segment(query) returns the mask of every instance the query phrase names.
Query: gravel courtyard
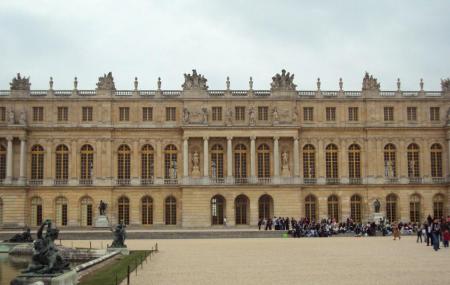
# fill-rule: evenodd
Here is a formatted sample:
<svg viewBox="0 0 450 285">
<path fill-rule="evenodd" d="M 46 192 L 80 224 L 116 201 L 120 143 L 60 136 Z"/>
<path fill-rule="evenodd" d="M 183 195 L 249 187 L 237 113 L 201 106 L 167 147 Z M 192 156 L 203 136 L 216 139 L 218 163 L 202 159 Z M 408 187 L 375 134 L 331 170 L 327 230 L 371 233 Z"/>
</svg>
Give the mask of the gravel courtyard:
<svg viewBox="0 0 450 285">
<path fill-rule="evenodd" d="M 136 277 L 132 275 L 131 284 L 187 284 L 328 284 L 361 284 L 365 285 L 376 284 L 428 284 L 448 284 L 450 277 L 450 249 L 442 249 L 437 252 L 422 244 L 416 244 L 415 237 L 404 237 L 399 241 L 394 241 L 389 237 L 362 238 L 342 237 L 335 238 L 269 239 L 227 239 L 157 240 L 160 250 Z M 127 240 L 129 249 L 142 249 L 151 248 L 156 241 L 152 240 Z M 85 241 L 79 241 L 74 243 L 84 245 Z"/>
</svg>

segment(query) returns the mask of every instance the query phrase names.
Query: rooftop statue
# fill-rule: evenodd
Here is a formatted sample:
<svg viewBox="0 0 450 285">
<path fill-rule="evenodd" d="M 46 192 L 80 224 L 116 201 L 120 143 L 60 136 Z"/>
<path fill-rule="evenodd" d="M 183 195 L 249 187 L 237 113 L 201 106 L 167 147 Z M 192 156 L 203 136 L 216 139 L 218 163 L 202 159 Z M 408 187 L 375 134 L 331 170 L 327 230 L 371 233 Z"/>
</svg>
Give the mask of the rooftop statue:
<svg viewBox="0 0 450 285">
<path fill-rule="evenodd" d="M 291 75 L 288 71 L 286 74 L 286 70 L 283 69 L 281 75 L 277 73 L 276 75 L 272 77 L 271 90 L 272 90 L 295 91 L 297 86 L 293 82 L 294 78 L 294 74 Z"/>
<path fill-rule="evenodd" d="M 199 74 L 198 75 L 196 69 L 192 70 L 192 75 L 190 74 L 186 74 L 185 72 L 184 77 L 185 81 L 182 85 L 183 90 L 190 90 L 195 89 L 206 90 L 209 88 L 206 84 L 207 80 L 203 75 Z"/>
<path fill-rule="evenodd" d="M 112 75 L 112 72 L 107 73 L 109 74 L 104 74 L 104 76 L 100 77 L 99 77 L 97 85 L 97 90 L 108 90 L 112 91 L 116 90 L 114 82 L 114 79 Z"/>
<path fill-rule="evenodd" d="M 125 242 L 126 234 L 125 225 L 122 220 L 120 223 L 116 225 L 116 227 L 112 230 L 114 237 L 113 236 L 113 241 L 111 247 L 112 248 L 125 248 L 127 247 L 124 242 Z"/>
<path fill-rule="evenodd" d="M 367 71 L 363 79 L 362 90 L 365 91 L 379 91 L 380 89 L 380 84 L 378 83 L 376 78 L 374 78 L 371 74 L 370 77 Z"/>
<path fill-rule="evenodd" d="M 31 84 L 29 81 L 29 77 L 21 77 L 20 73 L 17 73 L 17 77 L 13 78 L 11 83 L 10 84 L 10 89 L 13 90 L 25 90 L 29 91 L 30 89 Z"/>
<path fill-rule="evenodd" d="M 7 242 L 20 243 L 28 243 L 33 242 L 33 239 L 30 232 L 30 228 L 26 227 L 25 227 L 24 231 L 20 234 L 17 234 L 8 240 L 4 240 Z"/>
<path fill-rule="evenodd" d="M 446 78 L 448 79 L 441 79 L 441 84 L 442 92 L 450 92 L 450 78 Z"/>
<path fill-rule="evenodd" d="M 50 274 L 61 273 L 65 270 L 69 270 L 69 263 L 65 261 L 59 253 L 57 248 L 53 242 L 58 238 L 59 230 L 56 228 L 52 227 L 52 223 L 50 220 L 46 220 L 40 227 L 37 233 L 37 239 L 34 243 L 34 250 L 31 263 L 26 270 L 22 273 L 46 274 Z M 43 235 L 43 230 L 47 226 L 45 235 Z"/>
</svg>

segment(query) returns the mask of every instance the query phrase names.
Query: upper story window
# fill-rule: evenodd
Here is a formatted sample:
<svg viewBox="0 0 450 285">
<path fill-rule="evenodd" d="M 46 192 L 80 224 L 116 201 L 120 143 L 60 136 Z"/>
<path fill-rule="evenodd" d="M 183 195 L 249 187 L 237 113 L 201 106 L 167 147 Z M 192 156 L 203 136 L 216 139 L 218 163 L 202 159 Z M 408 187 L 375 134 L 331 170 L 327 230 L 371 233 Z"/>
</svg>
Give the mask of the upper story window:
<svg viewBox="0 0 450 285">
<path fill-rule="evenodd" d="M 4 107 L 0 107 L 0 121 L 6 121 L 6 108 Z"/>
<path fill-rule="evenodd" d="M 359 120 L 358 107 L 349 107 L 348 110 L 348 117 L 349 121 L 357 121 Z"/>
<path fill-rule="evenodd" d="M 176 108 L 174 107 L 166 107 L 166 121 L 176 121 Z"/>
<path fill-rule="evenodd" d="M 417 119 L 417 107 L 407 107 L 407 120 L 410 121 L 416 121 Z"/>
<path fill-rule="evenodd" d="M 44 113 L 44 107 L 33 107 L 33 121 L 43 121 Z"/>
<path fill-rule="evenodd" d="M 258 120 L 265 121 L 269 120 L 268 119 L 268 107 L 264 106 L 260 107 L 258 107 Z"/>
<path fill-rule="evenodd" d="M 143 117 L 143 121 L 153 121 L 153 108 L 151 107 L 143 107 L 142 110 Z"/>
<path fill-rule="evenodd" d="M 129 107 L 119 107 L 119 121 L 129 121 Z"/>
<path fill-rule="evenodd" d="M 314 111 L 313 107 L 304 107 L 303 110 L 303 117 L 304 121 L 313 121 L 313 109 Z"/>
<path fill-rule="evenodd" d="M 222 107 L 212 107 L 212 121 L 222 121 Z"/>
<path fill-rule="evenodd" d="M 430 107 L 430 120 L 433 121 L 439 121 L 440 119 L 440 108 L 438 107 Z"/>
<path fill-rule="evenodd" d="M 384 107 L 384 121 L 394 121 L 394 107 Z"/>
<path fill-rule="evenodd" d="M 57 112 L 57 120 L 60 121 L 68 121 L 68 107 L 58 107 Z"/>
<path fill-rule="evenodd" d="M 92 121 L 93 119 L 93 107 L 82 107 L 82 121 Z"/>
<path fill-rule="evenodd" d="M 235 106 L 235 120 L 238 121 L 244 121 L 245 119 L 245 107 L 241 106 L 237 106 L 236 108 Z"/>
<path fill-rule="evenodd" d="M 336 121 L 336 108 L 334 107 L 326 107 L 326 121 Z"/>
</svg>

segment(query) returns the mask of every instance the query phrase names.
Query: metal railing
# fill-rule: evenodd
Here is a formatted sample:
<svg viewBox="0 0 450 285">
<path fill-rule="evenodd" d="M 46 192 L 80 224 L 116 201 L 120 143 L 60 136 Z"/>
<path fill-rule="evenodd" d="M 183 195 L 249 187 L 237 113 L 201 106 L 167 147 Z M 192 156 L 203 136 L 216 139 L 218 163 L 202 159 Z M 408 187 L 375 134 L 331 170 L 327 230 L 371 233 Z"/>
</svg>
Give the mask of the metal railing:
<svg viewBox="0 0 450 285">
<path fill-rule="evenodd" d="M 164 184 L 174 185 L 178 184 L 178 179 L 176 178 L 165 178 L 164 180 Z"/>
<path fill-rule="evenodd" d="M 116 185 L 120 185 L 118 186 L 125 185 L 129 185 L 131 184 L 131 180 L 128 178 L 120 178 L 116 179 Z"/>
<path fill-rule="evenodd" d="M 409 184 L 422 184 L 422 177 L 409 177 Z"/>
<path fill-rule="evenodd" d="M 385 179 L 385 183 L 390 184 L 398 184 L 399 182 L 399 178 L 395 177 L 386 177 Z"/>
<path fill-rule="evenodd" d="M 238 178 L 234 178 L 234 184 L 247 184 L 249 183 L 249 179 L 246 177 L 240 177 Z"/>
<path fill-rule="evenodd" d="M 35 186 L 40 185 L 44 184 L 43 183 L 43 179 L 30 179 L 29 181 L 29 185 Z"/>
<path fill-rule="evenodd" d="M 257 177 L 256 183 L 257 182 L 259 184 L 272 184 L 272 177 Z"/>
<path fill-rule="evenodd" d="M 54 185 L 67 185 L 68 183 L 68 179 L 54 179 Z"/>
<path fill-rule="evenodd" d="M 340 179 L 338 178 L 326 178 L 326 184 L 332 184 L 330 185 L 335 184 L 340 184 Z"/>
<path fill-rule="evenodd" d="M 362 178 L 349 178 L 349 184 L 362 184 Z"/>
<path fill-rule="evenodd" d="M 93 180 L 89 178 L 84 178 L 86 179 L 79 179 L 79 184 L 82 185 L 91 185 L 93 184 Z"/>
<path fill-rule="evenodd" d="M 438 184 L 442 184 L 446 182 L 446 179 L 443 177 L 432 177 L 432 183 Z"/>
<path fill-rule="evenodd" d="M 154 179 L 152 178 L 141 178 L 140 182 L 142 186 L 143 185 L 150 185 L 154 184 Z"/>
<path fill-rule="evenodd" d="M 317 178 L 304 178 L 303 180 L 304 184 L 317 184 Z"/>
</svg>

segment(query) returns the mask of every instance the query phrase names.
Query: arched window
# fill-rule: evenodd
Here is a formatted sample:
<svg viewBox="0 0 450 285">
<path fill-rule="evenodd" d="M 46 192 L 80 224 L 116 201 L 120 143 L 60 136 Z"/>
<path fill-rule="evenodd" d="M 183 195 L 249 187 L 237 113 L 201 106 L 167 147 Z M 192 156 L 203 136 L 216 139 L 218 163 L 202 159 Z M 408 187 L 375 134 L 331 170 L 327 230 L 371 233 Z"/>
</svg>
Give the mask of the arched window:
<svg viewBox="0 0 450 285">
<path fill-rule="evenodd" d="M 166 183 L 175 183 L 175 182 L 177 178 L 177 148 L 173 145 L 172 144 L 167 146 L 166 147 L 164 151 L 164 162 L 165 170 L 164 175 L 165 179 L 167 179 Z"/>
<path fill-rule="evenodd" d="M 42 199 L 39 197 L 33 197 L 31 200 L 31 225 L 34 226 L 38 226 L 42 224 L 43 214 Z"/>
<path fill-rule="evenodd" d="M 152 197 L 148 196 L 144 196 L 141 200 L 142 218 L 142 224 L 145 225 L 149 225 L 153 224 L 153 201 Z"/>
<path fill-rule="evenodd" d="M 310 221 L 316 221 L 317 219 L 317 201 L 316 197 L 312 195 L 308 195 L 305 199 L 305 217 Z"/>
<path fill-rule="evenodd" d="M 44 149 L 42 146 L 38 145 L 34 145 L 31 150 L 31 180 L 33 180 L 33 183 L 38 184 L 42 183 L 44 172 Z"/>
<path fill-rule="evenodd" d="M 80 156 L 81 161 L 80 168 L 81 173 L 80 174 L 80 183 L 83 184 L 92 184 L 93 173 L 94 151 L 91 145 L 83 145 L 81 149 Z"/>
<path fill-rule="evenodd" d="M 235 224 L 238 225 L 243 225 L 248 224 L 249 218 L 248 220 L 249 201 L 248 197 L 242 194 L 238 196 L 237 196 L 235 200 Z"/>
<path fill-rule="evenodd" d="M 55 201 L 56 225 L 59 226 L 67 226 L 68 218 L 68 202 L 66 198 L 64 197 L 57 197 Z"/>
<path fill-rule="evenodd" d="M 330 178 L 337 179 L 338 177 L 338 149 L 336 145 L 332 144 L 331 144 L 326 147 L 326 178 Z"/>
<path fill-rule="evenodd" d="M 118 172 L 117 176 L 118 180 L 118 184 L 129 184 L 130 182 L 130 168 L 131 152 L 130 148 L 126 145 L 120 145 L 118 149 Z"/>
<path fill-rule="evenodd" d="M 7 152 L 5 147 L 2 145 L 0 145 L 0 182 L 4 180 L 6 177 L 6 156 Z"/>
<path fill-rule="evenodd" d="M 154 150 L 152 146 L 147 144 L 142 147 L 141 152 L 141 181 L 144 185 L 153 183 L 154 173 Z"/>
<path fill-rule="evenodd" d="M 328 206 L 328 217 L 333 220 L 337 222 L 339 222 L 339 200 L 337 196 L 336 195 L 332 195 L 328 197 L 328 202 L 327 200 Z"/>
<path fill-rule="evenodd" d="M 247 174 L 247 167 L 246 160 L 247 156 L 246 147 L 242 144 L 240 144 L 235 147 L 234 154 L 234 172 L 235 178 L 237 183 L 244 183 L 246 182 Z"/>
<path fill-rule="evenodd" d="M 93 224 L 93 202 L 91 198 L 86 196 L 81 199 L 81 226 L 92 226 Z"/>
<path fill-rule="evenodd" d="M 225 204 L 225 200 L 223 196 L 219 195 L 215 195 L 211 200 L 211 221 L 212 225 L 219 225 L 223 224 L 224 220 Z"/>
<path fill-rule="evenodd" d="M 389 223 L 390 222 L 391 223 L 397 221 L 397 196 L 393 194 L 389 194 L 386 198 L 386 217 Z"/>
<path fill-rule="evenodd" d="M 258 148 L 257 150 L 258 166 L 258 178 L 270 178 L 270 150 L 269 146 L 265 144 L 261 144 Z"/>
<path fill-rule="evenodd" d="M 408 177 L 412 178 L 419 177 L 420 177 L 419 153 L 419 149 L 418 145 L 413 143 L 414 144 L 410 144 L 407 148 L 407 152 L 408 170 Z"/>
<path fill-rule="evenodd" d="M 130 205 L 129 200 L 127 197 L 123 196 L 118 199 L 118 221 L 119 223 L 122 222 L 127 225 L 129 224 L 129 211 Z"/>
<path fill-rule="evenodd" d="M 223 165 L 224 151 L 222 146 L 218 144 L 216 144 L 212 147 L 211 152 L 211 167 L 210 165 L 211 171 L 211 177 L 214 178 L 218 178 L 220 179 L 224 177 Z"/>
<path fill-rule="evenodd" d="M 349 178 L 352 179 L 357 179 L 361 178 L 361 153 L 360 146 L 356 144 L 352 144 L 349 148 L 348 150 L 348 154 Z"/>
<path fill-rule="evenodd" d="M 416 194 L 415 194 L 410 197 L 410 222 L 415 223 L 420 223 L 421 221 L 421 215 L 420 211 L 421 207 L 420 203 L 421 201 L 420 196 Z"/>
<path fill-rule="evenodd" d="M 384 159 L 385 173 L 385 177 L 397 177 L 396 162 L 396 147 L 392 144 L 387 144 L 384 148 Z"/>
<path fill-rule="evenodd" d="M 56 149 L 56 157 L 55 155 L 56 162 L 55 160 L 56 172 L 55 178 L 56 180 L 56 184 L 66 184 L 68 180 L 69 164 L 69 150 L 67 146 L 63 145 L 59 145 Z"/>
<path fill-rule="evenodd" d="M 442 164 L 442 148 L 440 144 L 433 144 L 431 147 L 431 173 L 432 177 L 436 178 L 440 178 L 443 177 Z"/>
<path fill-rule="evenodd" d="M 316 176 L 315 155 L 315 149 L 313 145 L 309 144 L 304 146 L 303 151 L 303 174 L 304 178 L 315 178 Z"/>
<path fill-rule="evenodd" d="M 273 212 L 274 214 L 273 207 L 273 199 L 270 195 L 266 194 L 263 194 L 259 199 L 258 203 L 259 215 L 259 219 L 264 219 L 268 220 L 269 218 L 273 217 Z"/>
<path fill-rule="evenodd" d="M 441 194 L 436 194 L 433 198 L 433 217 L 436 218 L 441 218 L 445 216 L 444 205 L 444 196 Z"/>
<path fill-rule="evenodd" d="M 355 194 L 355 195 L 352 196 L 350 200 L 351 211 L 350 215 L 352 220 L 357 223 L 361 223 L 362 221 L 362 200 L 360 196 Z"/>
<path fill-rule="evenodd" d="M 3 223 L 3 201 L 0 197 L 0 225 L 4 224 Z"/>
<path fill-rule="evenodd" d="M 171 196 L 170 196 L 165 199 L 165 224 L 168 225 L 176 225 L 177 221 L 177 216 L 176 218 L 177 210 L 177 206 L 175 197 Z"/>
</svg>

